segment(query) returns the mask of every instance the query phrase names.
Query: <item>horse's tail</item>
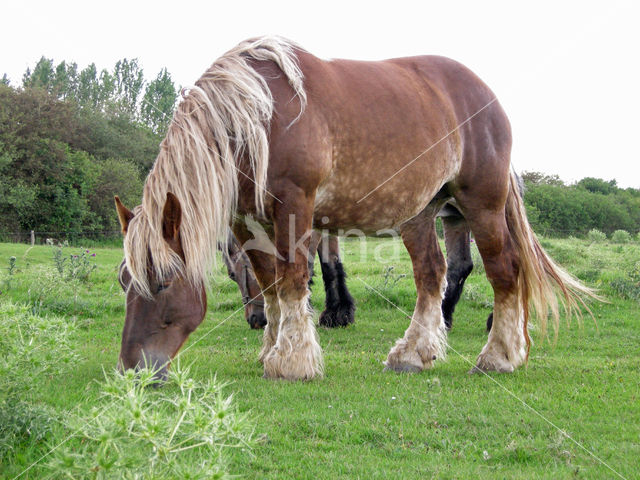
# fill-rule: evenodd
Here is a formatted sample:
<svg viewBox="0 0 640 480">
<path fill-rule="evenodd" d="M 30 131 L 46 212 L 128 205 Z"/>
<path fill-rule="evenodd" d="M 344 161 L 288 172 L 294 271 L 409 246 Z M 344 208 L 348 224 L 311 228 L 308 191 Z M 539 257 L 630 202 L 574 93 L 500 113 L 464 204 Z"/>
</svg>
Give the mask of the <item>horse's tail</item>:
<svg viewBox="0 0 640 480">
<path fill-rule="evenodd" d="M 588 297 L 601 300 L 594 290 L 585 286 L 553 261 L 543 249 L 528 222 L 517 179 L 516 174 L 511 170 L 509 182 L 509 191 L 506 204 L 506 219 L 511 238 L 519 255 L 520 264 L 518 282 L 519 296 L 524 312 L 525 319 L 524 327 L 528 350 L 530 342 L 526 326 L 532 309 L 539 318 L 541 333 L 544 337 L 547 326 L 547 319 L 550 311 L 556 334 L 558 329 L 559 319 L 559 305 L 556 290 L 560 293 L 560 301 L 569 315 L 576 314 L 580 317 L 579 305 L 586 306 L 583 297 Z"/>
</svg>

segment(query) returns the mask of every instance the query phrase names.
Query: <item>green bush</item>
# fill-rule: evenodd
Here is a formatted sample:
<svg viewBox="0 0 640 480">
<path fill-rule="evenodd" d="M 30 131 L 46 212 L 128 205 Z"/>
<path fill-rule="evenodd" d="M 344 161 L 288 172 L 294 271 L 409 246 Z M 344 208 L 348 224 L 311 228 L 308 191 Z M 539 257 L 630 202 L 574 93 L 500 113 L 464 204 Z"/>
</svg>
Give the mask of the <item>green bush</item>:
<svg viewBox="0 0 640 480">
<path fill-rule="evenodd" d="M 96 220 L 103 230 L 119 232 L 120 228 L 114 206 L 114 195 L 118 195 L 125 205 L 132 208 L 138 204 L 142 196 L 142 190 L 143 182 L 140 175 L 140 171 L 134 162 L 124 159 L 108 159 L 95 163 L 97 180 L 95 186 L 87 195 L 90 208 L 96 216 Z"/>
<path fill-rule="evenodd" d="M 640 301 L 640 284 L 628 278 L 624 277 L 617 277 L 612 279 L 609 283 L 609 287 L 614 293 L 622 298 L 631 300 Z"/>
<path fill-rule="evenodd" d="M 597 229 L 593 228 L 595 229 L 590 230 L 587 235 L 588 240 L 593 243 L 601 243 L 605 241 L 606 239 L 606 234 Z"/>
<path fill-rule="evenodd" d="M 618 230 L 614 231 L 611 237 L 612 242 L 622 244 L 629 243 L 631 239 L 631 236 L 627 231 L 623 230 Z"/>
<path fill-rule="evenodd" d="M 61 232 L 62 237 L 72 239 L 76 235 L 118 230 L 113 207 L 113 194 L 117 194 L 133 207 L 139 200 L 142 189 L 141 175 L 150 167 L 157 154 L 160 138 L 148 128 L 130 119 L 125 114 L 111 118 L 101 111 L 94 111 L 87 106 L 80 108 L 75 102 L 60 101 L 39 87 L 17 90 L 5 85 L 0 85 L 0 232 L 30 231 L 43 232 Z"/>
<path fill-rule="evenodd" d="M 598 179 L 588 178 L 574 185 L 566 185 L 555 179 L 544 178 L 539 174 L 533 176 L 525 174 L 526 191 L 524 198 L 530 222 L 536 232 L 548 235 L 564 236 L 573 235 L 585 235 L 592 229 L 597 229 L 607 234 L 619 229 L 635 232 L 640 226 L 640 197 L 638 189 L 620 189 L 612 182 L 608 182 Z"/>
</svg>

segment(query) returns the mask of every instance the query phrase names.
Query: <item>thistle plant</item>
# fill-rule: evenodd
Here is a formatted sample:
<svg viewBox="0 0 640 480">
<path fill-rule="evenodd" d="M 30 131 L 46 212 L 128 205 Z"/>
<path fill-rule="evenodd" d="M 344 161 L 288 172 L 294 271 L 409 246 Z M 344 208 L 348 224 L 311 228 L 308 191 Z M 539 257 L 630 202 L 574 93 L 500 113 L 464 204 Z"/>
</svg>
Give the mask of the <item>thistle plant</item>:
<svg viewBox="0 0 640 480">
<path fill-rule="evenodd" d="M 32 387 L 46 377 L 63 374 L 77 358 L 71 340 L 75 327 L 71 320 L 56 316 L 44 316 L 34 315 L 27 306 L 15 304 L 4 300 L 0 305 L 0 385 L 0 464 L 7 453 L 23 442 L 39 442 L 45 440 L 59 420 L 59 415 L 51 407 L 32 402 Z"/>
<path fill-rule="evenodd" d="M 15 256 L 11 256 L 9 259 L 8 274 L 9 276 L 13 276 L 15 272 L 16 266 L 16 258 Z"/>
<path fill-rule="evenodd" d="M 52 250 L 52 259 L 55 267 L 60 277 L 71 280 L 79 280 L 84 282 L 88 281 L 90 275 L 97 267 L 95 260 L 96 254 L 85 248 L 79 253 L 66 256 L 63 250 L 68 247 L 68 242 L 55 244 L 52 239 L 47 239 L 47 244 L 51 246 Z"/>
<path fill-rule="evenodd" d="M 46 242 L 52 249 L 52 256 L 53 262 L 60 276 L 64 276 L 64 267 L 67 259 L 64 255 L 63 249 L 68 246 L 68 242 L 61 243 L 55 244 L 52 239 L 47 239 Z"/>
<path fill-rule="evenodd" d="M 231 396 L 225 397 L 222 392 L 224 386 L 213 379 L 202 382 L 191 379 L 189 369 L 176 365 L 170 372 L 168 383 L 160 389 L 148 388 L 157 385 L 153 370 L 145 369 L 136 372 L 129 370 L 122 375 L 116 372 L 105 375 L 100 402 L 87 414 L 82 414 L 69 425 L 76 433 L 76 441 L 71 441 L 51 458 L 47 466 L 51 478 L 190 478 L 228 478 L 226 452 L 238 448 L 250 454 L 253 442 L 253 429 L 246 415 L 239 413 Z"/>
<path fill-rule="evenodd" d="M 629 243 L 631 240 L 631 236 L 627 231 L 623 230 L 617 230 L 612 233 L 611 238 L 611 239 L 613 243 L 624 244 Z"/>
<path fill-rule="evenodd" d="M 89 251 L 91 250 L 83 250 L 80 254 L 72 255 L 70 257 L 70 261 L 68 267 L 68 277 L 72 279 L 77 279 L 81 281 L 87 281 L 90 275 L 97 267 L 96 263 L 91 261 L 91 258 L 95 258 L 96 254 Z"/>
<path fill-rule="evenodd" d="M 15 274 L 16 268 L 16 257 L 12 255 L 9 259 L 7 270 L 7 275 L 4 281 L 4 290 L 10 290 L 12 286 L 12 281 Z"/>
<path fill-rule="evenodd" d="M 35 383 L 44 376 L 56 375 L 62 372 L 77 356 L 74 351 L 70 338 L 75 329 L 74 323 L 67 318 L 56 316 L 46 316 L 34 315 L 28 306 L 19 305 L 6 301 L 0 304 L 0 359 L 0 395 L 10 396 L 15 392 L 29 391 L 30 385 Z"/>
<path fill-rule="evenodd" d="M 381 290 L 386 291 L 393 288 L 400 280 L 406 277 L 405 273 L 398 274 L 394 272 L 395 267 L 393 265 L 386 267 L 383 273 L 383 281 L 381 286 Z"/>
</svg>

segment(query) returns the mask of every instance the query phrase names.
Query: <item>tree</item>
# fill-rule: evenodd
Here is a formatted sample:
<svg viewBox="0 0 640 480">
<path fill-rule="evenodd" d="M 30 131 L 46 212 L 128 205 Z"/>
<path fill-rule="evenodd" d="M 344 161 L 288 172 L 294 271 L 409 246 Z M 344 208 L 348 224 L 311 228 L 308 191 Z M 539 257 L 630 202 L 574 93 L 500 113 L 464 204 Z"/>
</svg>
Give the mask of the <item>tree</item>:
<svg viewBox="0 0 640 480">
<path fill-rule="evenodd" d="M 48 59 L 43 56 L 37 63 L 32 73 L 28 68 L 23 78 L 23 87 L 28 88 L 40 88 L 50 93 L 52 89 L 55 73 L 53 67 L 53 59 Z"/>
<path fill-rule="evenodd" d="M 77 64 L 73 63 L 67 64 L 64 60 L 56 66 L 50 91 L 55 96 L 60 99 L 75 98 L 77 97 L 78 80 L 77 68 Z"/>
<path fill-rule="evenodd" d="M 114 195 L 118 195 L 125 204 L 132 207 L 141 201 L 143 183 L 138 169 L 134 163 L 125 159 L 108 159 L 95 163 L 96 174 L 95 185 L 88 197 L 89 205 L 92 212 L 98 216 L 97 220 L 103 230 L 112 231 L 119 231 L 119 225 L 114 210 L 113 201 Z"/>
<path fill-rule="evenodd" d="M 547 175 L 543 173 L 539 172 L 530 171 L 526 171 L 521 174 L 521 177 L 526 185 L 532 184 L 530 185 L 565 185 L 558 175 Z"/>
<path fill-rule="evenodd" d="M 96 109 L 102 105 L 100 105 L 101 93 L 101 85 L 98 78 L 97 69 L 94 63 L 92 63 L 82 70 L 78 76 L 75 99 L 80 105 L 90 107 Z"/>
<path fill-rule="evenodd" d="M 143 71 L 138 64 L 138 59 L 128 60 L 126 58 L 117 62 L 114 68 L 113 76 L 115 99 L 115 105 L 117 114 L 122 114 L 127 115 L 130 119 L 135 120 L 139 117 L 138 112 L 138 104 L 144 84 L 144 78 Z"/>
<path fill-rule="evenodd" d="M 577 183 L 578 186 L 583 188 L 591 192 L 596 193 L 600 193 L 606 195 L 614 193 L 618 190 L 617 183 L 615 179 L 608 181 L 603 180 L 598 178 L 589 177 L 585 177 Z"/>
<path fill-rule="evenodd" d="M 141 116 L 146 125 L 156 133 L 165 134 L 171 120 L 177 96 L 177 91 L 169 73 L 165 67 L 158 74 L 155 80 L 149 83 L 145 91 L 141 107 Z"/>
<path fill-rule="evenodd" d="M 8 86 L 10 85 L 10 80 L 6 73 L 4 73 L 2 78 L 0 80 L 0 84 Z"/>
<path fill-rule="evenodd" d="M 113 110 L 112 106 L 116 103 L 114 98 L 115 92 L 115 78 L 105 69 L 103 69 L 100 74 L 99 79 L 98 99 L 97 106 L 101 111 L 106 113 Z"/>
</svg>

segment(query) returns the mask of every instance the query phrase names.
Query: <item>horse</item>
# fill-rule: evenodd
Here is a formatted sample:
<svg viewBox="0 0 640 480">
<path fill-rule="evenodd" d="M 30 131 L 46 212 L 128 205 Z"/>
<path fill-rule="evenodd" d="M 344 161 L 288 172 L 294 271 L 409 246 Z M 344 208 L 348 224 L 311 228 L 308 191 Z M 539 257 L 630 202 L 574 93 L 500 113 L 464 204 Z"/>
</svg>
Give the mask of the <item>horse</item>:
<svg viewBox="0 0 640 480">
<path fill-rule="evenodd" d="M 213 265 L 217 243 L 224 240 L 229 225 L 242 244 L 251 239 L 246 218 L 262 224 L 273 248 L 246 251 L 264 295 L 267 320 L 260 357 L 266 379 L 307 380 L 323 376 L 323 356 L 308 303 L 308 244 L 313 227 L 336 233 L 345 229 L 357 229 L 364 234 L 397 230 L 411 258 L 417 293 L 416 305 L 406 332 L 389 351 L 384 367 L 393 371 L 416 372 L 431 368 L 447 355 L 446 330 L 441 308 L 447 265 L 436 238 L 435 219 L 442 206 L 453 199 L 474 236 L 494 293 L 493 326 L 475 364 L 475 371 L 511 372 L 528 360 L 530 340 L 527 327 L 531 311 L 538 314 L 541 333 L 545 333 L 549 312 L 557 330 L 561 302 L 570 314 L 579 314 L 583 295 L 596 297 L 595 293 L 555 264 L 539 243 L 528 222 L 510 160 L 512 137 L 508 118 L 491 90 L 473 72 L 454 60 L 437 56 L 404 57 L 378 61 L 322 60 L 289 40 L 267 36 L 244 41 L 216 60 L 182 97 L 144 186 L 142 204 L 130 211 L 116 198 L 116 208 L 124 237 L 127 303 L 119 362 L 121 368 L 133 368 L 145 362 L 158 368 L 160 377 L 189 335 L 203 320 L 206 312 L 207 276 Z"/>
<path fill-rule="evenodd" d="M 355 303 L 346 284 L 346 273 L 340 258 L 338 236 L 324 235 L 314 230 L 310 240 L 308 264 L 309 273 L 309 289 L 313 283 L 315 255 L 319 256 L 325 293 L 325 307 L 319 317 L 318 325 L 329 328 L 345 327 L 354 322 L 355 316 Z M 264 314 L 264 299 L 249 259 L 231 231 L 222 254 L 229 278 L 237 284 L 241 294 L 245 312 L 245 317 L 251 329 L 262 329 L 266 324 L 266 318 Z"/>
</svg>

